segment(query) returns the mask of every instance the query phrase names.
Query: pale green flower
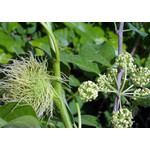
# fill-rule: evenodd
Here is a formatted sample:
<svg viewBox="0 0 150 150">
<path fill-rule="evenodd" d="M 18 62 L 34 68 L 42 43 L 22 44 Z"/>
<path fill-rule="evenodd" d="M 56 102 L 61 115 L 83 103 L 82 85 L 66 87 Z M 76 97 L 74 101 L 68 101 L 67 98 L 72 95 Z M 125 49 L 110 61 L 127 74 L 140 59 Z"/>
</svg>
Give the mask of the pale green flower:
<svg viewBox="0 0 150 150">
<path fill-rule="evenodd" d="M 123 52 L 119 55 L 118 56 L 116 59 L 116 65 L 117 65 L 119 69 L 128 70 L 130 72 L 134 72 L 136 68 L 136 65 L 133 64 L 134 59 L 132 57 L 128 52 Z"/>
<path fill-rule="evenodd" d="M 138 68 L 137 67 L 136 71 L 132 74 L 131 79 L 136 86 L 141 87 L 145 86 L 146 85 L 150 82 L 150 69 L 149 71 L 147 67 L 144 68 L 142 67 Z"/>
</svg>

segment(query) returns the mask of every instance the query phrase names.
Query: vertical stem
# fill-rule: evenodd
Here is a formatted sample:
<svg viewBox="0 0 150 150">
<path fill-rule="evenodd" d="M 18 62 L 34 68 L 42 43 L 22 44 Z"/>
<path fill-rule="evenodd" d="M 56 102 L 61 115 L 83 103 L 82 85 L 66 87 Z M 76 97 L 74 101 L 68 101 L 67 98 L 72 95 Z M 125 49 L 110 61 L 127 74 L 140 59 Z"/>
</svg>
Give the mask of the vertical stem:
<svg viewBox="0 0 150 150">
<path fill-rule="evenodd" d="M 82 126 L 81 114 L 79 104 L 77 100 L 76 101 L 76 97 L 74 98 L 75 100 L 75 102 L 78 114 L 78 127 L 81 128 Z"/>
<path fill-rule="evenodd" d="M 123 40 L 123 32 L 124 22 L 121 22 L 119 27 L 119 31 L 115 33 L 118 33 L 118 55 L 121 54 L 122 50 Z M 120 90 L 121 83 L 121 79 L 123 72 L 123 70 L 119 70 L 119 72 L 117 77 L 118 87 L 119 85 L 118 90 L 119 92 Z M 114 110 L 116 113 L 119 109 L 119 98 L 117 95 L 115 98 Z"/>
<path fill-rule="evenodd" d="M 67 109 L 64 102 L 62 91 L 62 86 L 60 82 L 58 81 L 56 81 L 55 84 L 54 88 L 56 92 L 59 97 L 60 98 L 56 97 L 55 96 L 54 101 L 59 110 L 64 123 L 65 127 L 70 128 L 72 128 L 72 125 L 71 120 L 68 113 Z M 59 78 L 61 78 L 60 67 L 60 60 L 59 51 L 56 40 L 52 32 L 44 22 L 41 22 L 41 23 L 46 30 L 49 36 L 50 36 L 54 46 L 55 50 L 55 56 L 56 58 L 54 60 L 54 68 L 55 76 Z"/>
</svg>

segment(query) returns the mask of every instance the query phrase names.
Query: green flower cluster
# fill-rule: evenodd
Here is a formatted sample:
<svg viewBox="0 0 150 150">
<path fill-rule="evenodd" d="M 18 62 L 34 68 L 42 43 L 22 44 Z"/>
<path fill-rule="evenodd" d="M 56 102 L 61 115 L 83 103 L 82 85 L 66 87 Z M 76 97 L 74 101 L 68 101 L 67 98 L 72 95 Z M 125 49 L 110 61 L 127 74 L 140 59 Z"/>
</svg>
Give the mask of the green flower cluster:
<svg viewBox="0 0 150 150">
<path fill-rule="evenodd" d="M 86 81 L 84 82 L 80 85 L 78 89 L 79 93 L 79 95 L 82 100 L 89 101 L 95 100 L 98 95 L 98 87 L 94 82 L 90 81 Z"/>
<path fill-rule="evenodd" d="M 118 56 L 116 59 L 116 65 L 117 65 L 119 69 L 128 70 L 130 72 L 134 72 L 136 68 L 136 65 L 133 64 L 134 59 L 132 57 L 128 52 L 123 52 L 119 55 Z"/>
<path fill-rule="evenodd" d="M 89 81 L 83 82 L 79 87 L 78 89 L 80 98 L 83 100 L 87 101 L 91 101 L 95 99 L 96 99 L 96 98 L 98 95 L 98 91 L 102 91 L 106 93 L 107 92 L 111 91 L 110 87 L 107 85 L 110 84 L 114 85 L 115 81 L 114 83 L 115 77 L 113 76 L 117 76 L 117 69 L 112 68 L 112 69 L 109 70 L 107 74 L 108 75 L 100 75 L 100 76 L 97 81 L 97 84 L 93 83 L 95 82 Z"/>
<path fill-rule="evenodd" d="M 132 99 L 136 100 L 133 102 L 137 105 L 140 105 L 144 107 L 146 107 L 150 105 L 150 99 L 148 98 L 143 98 L 145 97 L 149 95 L 150 95 L 150 90 L 147 88 L 145 88 L 141 89 L 143 88 L 139 88 L 134 91 L 134 96 L 137 96 Z"/>
<path fill-rule="evenodd" d="M 117 78 L 117 73 L 118 73 L 117 69 L 113 68 L 111 68 L 107 73 L 106 75 L 102 75 L 98 78 L 97 83 L 98 86 L 100 91 L 102 91 L 106 93 L 111 90 L 109 86 L 108 85 L 108 84 L 113 85 L 115 85 L 115 78 Z"/>
<path fill-rule="evenodd" d="M 108 82 L 110 82 L 113 86 L 115 82 L 115 76 L 117 79 L 118 70 L 115 68 L 110 68 L 112 69 L 108 70 L 107 74 Z"/>
<path fill-rule="evenodd" d="M 147 96 L 150 95 L 150 90 L 148 88 L 144 88 L 142 89 L 143 88 L 139 88 L 134 91 L 134 96 L 137 96 L 133 98 L 134 100 L 139 99 L 141 97 Z M 139 98 L 137 98 L 138 96 Z"/>
<path fill-rule="evenodd" d="M 141 87 L 145 86 L 146 85 L 150 82 L 150 69 L 149 71 L 147 67 L 144 68 L 142 67 L 138 68 L 137 67 L 136 71 L 132 74 L 131 79 L 136 86 Z"/>
<path fill-rule="evenodd" d="M 133 120 L 132 113 L 126 108 L 122 109 L 121 109 L 117 112 L 113 112 L 112 119 L 112 123 L 114 128 L 127 128 L 131 127 L 133 123 L 132 118 Z"/>
<path fill-rule="evenodd" d="M 107 81 L 108 82 L 108 77 L 106 75 L 102 75 L 97 79 L 97 84 L 100 91 L 102 91 L 106 93 L 111 89 L 108 86 L 105 81 Z M 104 81 L 104 80 L 106 80 Z"/>
</svg>

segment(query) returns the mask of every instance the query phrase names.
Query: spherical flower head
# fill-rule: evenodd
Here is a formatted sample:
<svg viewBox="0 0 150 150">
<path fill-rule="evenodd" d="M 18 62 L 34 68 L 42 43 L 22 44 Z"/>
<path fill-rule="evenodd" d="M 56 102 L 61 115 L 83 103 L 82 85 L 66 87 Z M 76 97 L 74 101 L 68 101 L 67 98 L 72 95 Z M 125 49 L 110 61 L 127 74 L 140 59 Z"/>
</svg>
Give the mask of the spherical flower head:
<svg viewBox="0 0 150 150">
<path fill-rule="evenodd" d="M 78 89 L 80 98 L 85 101 L 90 101 L 95 100 L 98 95 L 98 87 L 94 82 L 90 81 L 86 81 L 84 82 L 80 85 Z"/>
<path fill-rule="evenodd" d="M 128 52 L 123 52 L 119 55 L 118 56 L 116 59 L 116 65 L 117 65 L 119 69 L 128 70 L 130 72 L 134 72 L 136 68 L 136 65 L 133 64 L 134 59 L 132 57 Z"/>
<path fill-rule="evenodd" d="M 146 85 L 150 82 L 150 69 L 149 71 L 147 67 L 143 68 L 145 67 L 139 67 L 141 68 L 137 68 L 135 72 L 131 75 L 131 79 L 136 86 L 141 87 L 145 86 Z"/>
<path fill-rule="evenodd" d="M 132 99 L 134 99 L 136 104 L 139 105 L 143 106 L 144 107 L 148 106 L 150 102 L 150 100 L 146 98 L 143 98 L 149 96 L 150 94 L 150 90 L 147 88 L 139 88 L 134 91 L 134 96 L 137 96 Z"/>
<path fill-rule="evenodd" d="M 33 56 L 31 52 L 27 58 L 20 57 L 20 60 L 12 60 L 13 64 L 7 64 L 2 70 L 2 71 L 6 76 L 3 82 L 1 82 L 1 88 L 5 90 L 5 92 L 3 95 L 2 101 L 3 101 L 7 103 L 14 102 L 25 102 L 33 107 L 33 108 L 36 112 L 38 116 L 39 117 L 40 117 L 45 113 L 50 116 L 52 116 L 53 112 L 53 98 L 55 94 L 55 90 L 53 88 L 52 83 L 59 80 L 55 77 L 48 74 L 50 73 L 47 70 L 46 64 L 46 60 L 41 61 L 43 62 L 37 61 Z"/>
<path fill-rule="evenodd" d="M 114 128 L 127 128 L 131 127 L 133 123 L 132 118 L 133 120 L 132 113 L 126 108 L 122 109 L 121 109 L 117 112 L 113 112 L 112 119 L 112 124 Z"/>
</svg>

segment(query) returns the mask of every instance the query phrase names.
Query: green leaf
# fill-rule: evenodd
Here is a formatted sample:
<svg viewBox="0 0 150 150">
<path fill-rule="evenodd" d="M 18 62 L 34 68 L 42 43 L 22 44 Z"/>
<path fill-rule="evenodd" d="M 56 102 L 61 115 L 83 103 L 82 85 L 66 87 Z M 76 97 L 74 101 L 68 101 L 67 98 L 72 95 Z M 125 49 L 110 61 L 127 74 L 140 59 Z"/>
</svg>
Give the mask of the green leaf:
<svg viewBox="0 0 150 150">
<path fill-rule="evenodd" d="M 68 36 L 69 38 L 69 33 L 67 28 L 63 28 L 65 29 L 61 29 L 55 30 L 54 35 L 55 36 L 59 46 L 68 46 L 69 44 L 69 40 Z"/>
<path fill-rule="evenodd" d="M 27 27 L 27 34 L 32 34 L 36 31 L 37 27 L 37 23 L 33 22 L 35 23 L 28 22 L 29 27 Z"/>
<path fill-rule="evenodd" d="M 60 56 L 62 62 L 67 62 L 75 64 L 81 69 L 89 72 L 93 72 L 97 74 L 101 73 L 100 72 L 97 64 L 95 63 L 90 62 L 86 57 L 78 55 L 68 54 L 64 52 L 61 52 L 60 54 L 61 58 Z"/>
<path fill-rule="evenodd" d="M 135 54 L 134 56 L 134 60 L 138 67 L 141 67 L 142 66 L 141 61 L 141 60 L 138 54 Z M 150 68 L 149 67 L 149 69 L 150 69 Z"/>
<path fill-rule="evenodd" d="M 70 101 L 69 106 L 73 115 L 77 114 L 77 110 L 74 98 Z M 80 111 L 84 103 L 84 101 L 80 99 L 81 98 L 77 95 L 75 95 L 76 99 L 78 102 L 80 109 Z"/>
<path fill-rule="evenodd" d="M 136 28 L 130 23 L 128 23 L 129 29 L 130 29 L 138 33 L 143 37 L 149 36 L 147 35 L 149 34 L 142 32 Z"/>
<path fill-rule="evenodd" d="M 99 126 L 98 119 L 97 117 L 90 115 L 83 115 L 81 116 L 82 120 L 82 124 L 85 125 L 96 127 L 98 127 Z M 78 117 L 76 117 L 75 120 L 78 124 Z"/>
<path fill-rule="evenodd" d="M 22 116 L 10 121 L 11 122 L 9 122 L 3 127 L 8 128 L 40 128 L 40 123 L 35 117 L 28 115 L 24 115 L 26 116 Z"/>
<path fill-rule="evenodd" d="M 85 23 L 83 22 L 65 22 L 65 25 L 71 28 L 72 29 L 73 29 L 81 36 L 80 41 L 82 44 L 86 41 L 93 43 L 91 42 L 93 42 L 97 44 L 99 44 L 105 41 L 107 41 L 107 40 L 104 36 L 104 31 L 100 28 L 102 27 L 97 26 L 93 27 L 91 26 L 93 25 Z"/>
<path fill-rule="evenodd" d="M 21 49 L 21 48 L 20 44 L 15 41 L 11 36 L 0 31 L 0 48 L 4 50 L 12 53 L 16 52 L 16 47 L 17 47 Z"/>
<path fill-rule="evenodd" d="M 8 22 L 8 32 L 10 33 L 15 30 L 19 25 L 20 27 L 20 24 L 16 22 Z"/>
<path fill-rule="evenodd" d="M 0 128 L 6 125 L 8 123 L 6 121 L 1 118 L 0 119 Z"/>
<path fill-rule="evenodd" d="M 108 33 L 108 43 L 114 48 L 116 56 L 117 54 L 118 56 L 118 35 L 116 34 L 112 31 L 108 31 L 107 35 Z M 123 48 L 122 46 L 123 51 L 126 51 L 127 47 L 127 45 L 123 43 Z"/>
<path fill-rule="evenodd" d="M 147 58 L 147 59 L 145 63 L 145 67 L 149 67 L 147 68 L 150 69 L 150 53 L 148 57 Z"/>
<path fill-rule="evenodd" d="M 86 42 L 85 42 L 81 48 L 80 51 L 80 55 L 84 56 L 89 59 L 96 62 L 103 64 L 105 66 L 111 67 L 111 63 L 113 62 L 111 62 L 115 56 L 115 52 L 113 48 L 108 42 L 104 42 L 104 43 L 100 45 L 96 45 Z"/>
<path fill-rule="evenodd" d="M 74 75 L 70 75 L 69 78 L 69 85 L 71 86 L 78 87 L 80 85 L 80 81 L 78 80 L 79 79 L 74 76 Z"/>
<path fill-rule="evenodd" d="M 33 106 L 28 105 L 24 103 L 21 103 L 17 106 L 18 103 L 16 102 L 11 102 L 13 103 L 9 103 L 4 105 L 0 107 L 0 118 L 1 118 L 8 122 L 12 120 L 22 116 L 29 115 L 33 116 L 37 118 L 37 116 L 35 112 L 32 107 Z"/>
<path fill-rule="evenodd" d="M 12 55 L 8 53 L 5 53 L 3 49 L 0 48 L 0 64 L 4 64 L 8 63 L 9 60 L 8 59 L 12 58 Z"/>
<path fill-rule="evenodd" d="M 30 41 L 31 45 L 34 47 L 38 47 L 46 51 L 50 51 L 50 46 L 49 48 L 48 40 L 47 36 L 44 36 L 44 37 L 37 39 L 39 40 L 33 41 L 35 40 Z M 42 50 L 38 49 L 36 49 L 36 55 L 43 55 L 44 54 Z"/>
<path fill-rule="evenodd" d="M 91 30 L 91 35 L 93 39 L 93 40 L 96 44 L 100 44 L 104 42 L 104 41 L 108 41 L 107 40 L 104 36 L 104 31 L 99 27 L 93 27 Z"/>
<path fill-rule="evenodd" d="M 71 28 L 73 29 L 84 39 L 81 43 L 85 42 L 85 40 L 91 42 L 93 41 L 93 38 L 91 36 L 91 32 L 90 32 L 92 28 L 91 29 L 91 25 L 86 23 L 80 22 L 65 22 L 65 26 L 66 25 Z"/>
</svg>

